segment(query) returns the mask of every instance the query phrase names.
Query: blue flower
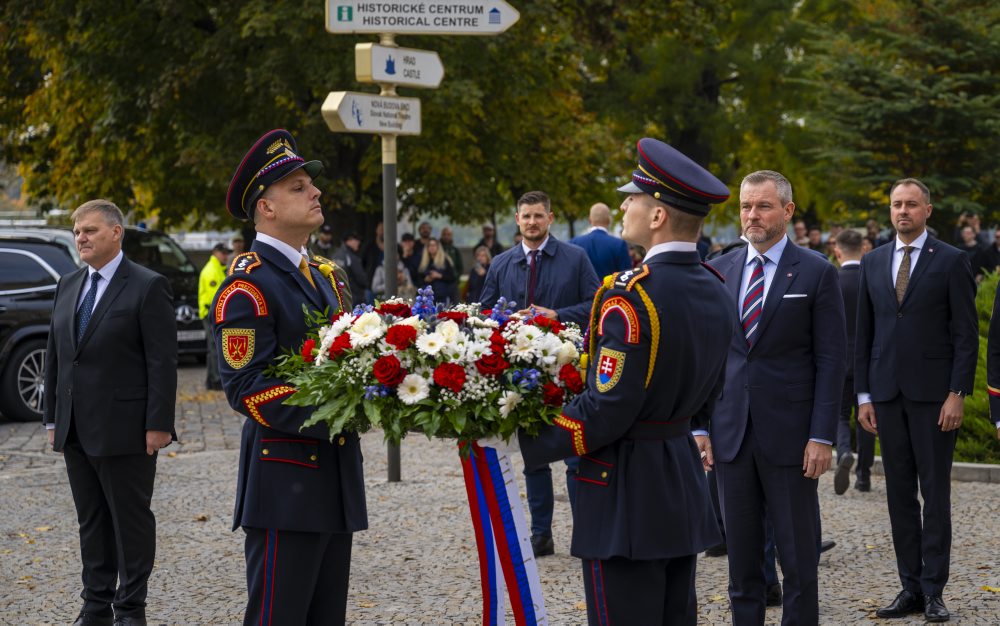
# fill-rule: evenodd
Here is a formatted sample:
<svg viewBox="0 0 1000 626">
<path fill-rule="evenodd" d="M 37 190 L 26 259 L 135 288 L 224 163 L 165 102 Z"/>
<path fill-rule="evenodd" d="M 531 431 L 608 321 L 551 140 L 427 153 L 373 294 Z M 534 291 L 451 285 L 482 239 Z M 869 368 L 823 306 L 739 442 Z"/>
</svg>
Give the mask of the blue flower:
<svg viewBox="0 0 1000 626">
<path fill-rule="evenodd" d="M 435 316 L 439 310 L 438 306 L 435 304 L 433 290 L 430 286 L 418 290 L 412 309 L 412 314 L 428 319 Z"/>
<path fill-rule="evenodd" d="M 353 309 L 352 313 L 355 317 L 368 312 L 372 312 L 375 308 L 369 304 L 358 304 Z"/>
<path fill-rule="evenodd" d="M 540 372 L 532 368 L 527 369 L 519 369 L 514 371 L 512 375 L 512 382 L 516 385 L 520 386 L 527 391 L 531 391 L 537 387 L 539 383 Z"/>
<path fill-rule="evenodd" d="M 491 310 L 490 318 L 502 324 L 508 320 L 515 310 L 516 302 L 514 301 L 509 301 L 504 297 L 500 297 Z"/>
</svg>

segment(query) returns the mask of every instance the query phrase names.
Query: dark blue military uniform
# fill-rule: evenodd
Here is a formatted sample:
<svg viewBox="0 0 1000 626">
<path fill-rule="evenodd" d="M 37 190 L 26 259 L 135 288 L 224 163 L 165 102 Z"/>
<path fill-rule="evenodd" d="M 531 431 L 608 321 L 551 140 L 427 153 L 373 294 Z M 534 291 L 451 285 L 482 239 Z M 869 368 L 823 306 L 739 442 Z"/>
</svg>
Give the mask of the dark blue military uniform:
<svg viewBox="0 0 1000 626">
<path fill-rule="evenodd" d="M 690 419 L 717 398 L 735 317 L 722 278 L 702 264 L 693 242 L 651 256 L 642 267 L 609 277 L 595 298 L 591 316 L 590 358 L 585 391 L 566 406 L 558 420 L 535 437 L 518 436 L 525 464 L 538 464 L 576 455 L 580 460 L 571 554 L 583 559 L 590 624 L 695 624 L 694 572 L 697 553 L 721 541 L 699 452 L 690 431 Z"/>
<path fill-rule="evenodd" d="M 282 404 L 294 390 L 285 381 L 265 376 L 265 371 L 282 352 L 299 350 L 308 331 L 302 305 L 314 311 L 327 311 L 331 315 L 352 305 L 342 271 L 332 273 L 314 258 L 308 267 L 314 287 L 280 250 L 257 239 L 249 251 L 235 258 L 212 306 L 222 382 L 230 405 L 247 418 L 243 426 L 237 493 L 233 527 L 245 529 L 249 599 L 244 624 L 343 624 L 346 607 L 352 532 L 368 528 L 359 437 L 354 433 L 331 433 L 324 423 L 300 429 L 314 409 Z M 250 162 L 259 146 L 267 147 L 275 137 L 291 139 L 284 131 L 272 131 L 247 155 Z"/>
</svg>

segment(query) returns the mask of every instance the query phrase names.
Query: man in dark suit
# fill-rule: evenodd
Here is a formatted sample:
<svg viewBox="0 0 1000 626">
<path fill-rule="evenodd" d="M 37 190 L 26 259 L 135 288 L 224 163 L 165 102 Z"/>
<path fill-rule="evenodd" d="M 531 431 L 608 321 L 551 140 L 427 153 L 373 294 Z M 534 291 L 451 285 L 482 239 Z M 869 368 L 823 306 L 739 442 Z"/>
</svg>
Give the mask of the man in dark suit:
<svg viewBox="0 0 1000 626">
<path fill-rule="evenodd" d="M 118 207 L 108 200 L 92 200 L 80 206 L 72 215 L 77 248 L 86 267 L 64 277 L 57 288 L 48 340 L 45 379 L 44 421 L 53 450 L 63 452 L 80 525 L 84 607 L 73 626 L 144 625 L 147 587 L 155 556 L 155 518 L 150 508 L 158 451 L 172 442 L 173 436 L 177 372 L 177 338 L 173 298 L 166 278 L 126 259 L 122 253 L 123 217 Z"/>
<path fill-rule="evenodd" d="M 258 234 L 249 252 L 235 258 L 214 302 L 213 310 L 223 386 L 231 407 L 248 418 L 244 421 L 233 529 L 243 527 L 249 596 L 244 625 L 341 624 L 345 622 L 353 532 L 368 528 L 359 436 L 353 432 L 332 433 L 324 422 L 301 428 L 316 407 L 284 405 L 283 400 L 296 391 L 286 381 L 267 376 L 268 367 L 283 353 L 300 351 L 308 329 L 302 307 L 329 315 L 352 310 L 345 273 L 327 261 L 308 261 L 302 244 L 323 221 L 318 189 L 312 183 L 323 167 L 318 161 L 306 161 L 297 154 L 295 141 L 286 130 L 274 130 L 261 137 L 246 154 L 231 181 L 227 195 L 227 210 L 239 220 L 253 220 Z"/>
<path fill-rule="evenodd" d="M 750 243 L 745 250 L 736 250 L 710 262 L 726 279 L 731 304 L 741 320 L 735 325 L 729 346 L 724 390 L 711 418 L 711 441 L 699 436 L 699 443 L 715 463 L 726 533 L 730 572 L 730 595 L 734 624 L 763 624 L 766 602 L 763 563 L 765 540 L 765 514 L 772 524 L 784 575 L 783 624 L 818 624 L 818 561 L 820 536 L 816 480 L 830 467 L 845 366 L 845 316 L 836 268 L 820 255 L 791 243 L 785 233 L 795 209 L 790 182 L 776 171 L 759 171 L 745 177 L 740 187 L 740 212 L 743 235 Z"/>
<path fill-rule="evenodd" d="M 855 387 L 858 397 L 860 423 L 870 432 L 880 436 L 889 515 L 902 590 L 891 604 L 878 610 L 878 617 L 899 617 L 922 610 L 928 622 L 942 622 L 950 618 L 941 596 L 949 574 L 951 537 L 950 476 L 953 454 L 964 411 L 964 397 L 972 392 L 978 355 L 978 324 L 975 306 L 975 286 L 968 255 L 928 235 L 925 224 L 932 210 L 928 188 L 917 179 L 909 178 L 895 182 L 890 192 L 890 216 L 897 233 L 894 243 L 874 249 L 861 262 L 855 361 Z M 923 498 L 923 520 L 917 494 L 918 486 Z"/>
<path fill-rule="evenodd" d="M 839 277 L 845 307 L 847 338 L 847 360 L 846 377 L 841 402 L 840 419 L 838 423 L 836 444 L 837 454 L 837 465 L 834 481 L 835 493 L 841 495 L 846 492 L 849 482 L 851 465 L 855 461 L 851 452 L 852 416 L 856 419 L 857 397 L 854 391 L 854 369 L 853 358 L 854 352 L 860 270 L 863 236 L 855 230 L 848 229 L 840 232 L 835 239 L 834 253 L 840 266 Z M 858 421 L 856 426 L 857 451 L 858 451 L 855 488 L 859 491 L 870 492 L 870 474 L 874 459 L 874 436 L 863 428 Z"/>
<path fill-rule="evenodd" d="M 648 137 L 639 142 L 639 166 L 630 183 L 619 189 L 629 194 L 623 203 L 623 236 L 648 250 L 642 267 L 616 274 L 596 297 L 591 322 L 590 363 L 586 390 L 565 407 L 560 417 L 536 437 L 518 436 L 526 465 L 580 455 L 572 555 L 582 558 L 589 624 L 693 625 L 698 621 L 694 584 L 697 553 L 719 541 L 702 462 L 690 432 L 690 417 L 710 405 L 719 392 L 728 342 L 736 318 L 720 276 L 701 264 L 695 241 L 710 204 L 725 201 L 729 191 L 721 181 L 669 145 Z"/>
<path fill-rule="evenodd" d="M 587 321 L 594 295 L 601 284 L 584 251 L 578 247 L 559 241 L 548 231 L 555 218 L 548 195 L 540 191 L 530 191 L 519 197 L 515 218 L 524 240 L 494 258 L 488 269 L 480 297 L 482 308 L 492 308 L 501 297 L 517 303 L 523 314 L 531 309 L 552 319 L 584 325 Z M 550 466 L 545 463 L 538 466 L 527 465 L 524 471 L 529 509 L 531 518 L 532 548 L 536 558 L 554 554 L 552 527 L 554 496 Z M 571 507 L 575 506 L 577 460 L 569 457 L 566 461 L 567 489 Z"/>
<path fill-rule="evenodd" d="M 627 243 L 622 239 L 610 234 L 608 230 L 611 224 L 610 209 L 605 203 L 596 203 L 590 208 L 589 221 L 592 229 L 587 234 L 572 238 L 569 243 L 582 247 L 585 251 L 598 277 L 602 278 L 615 272 L 630 269 L 632 265 Z"/>
</svg>

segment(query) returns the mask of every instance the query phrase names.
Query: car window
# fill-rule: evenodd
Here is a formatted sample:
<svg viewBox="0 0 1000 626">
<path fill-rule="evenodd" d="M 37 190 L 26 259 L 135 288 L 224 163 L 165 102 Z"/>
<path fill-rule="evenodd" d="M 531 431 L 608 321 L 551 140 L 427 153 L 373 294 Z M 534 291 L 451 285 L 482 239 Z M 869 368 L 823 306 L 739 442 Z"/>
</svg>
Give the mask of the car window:
<svg viewBox="0 0 1000 626">
<path fill-rule="evenodd" d="M 56 280 L 46 269 L 30 256 L 10 250 L 0 249 L 0 292 L 24 289 L 42 286 L 55 286 Z"/>
<path fill-rule="evenodd" d="M 171 239 L 163 234 L 133 230 L 127 230 L 123 242 L 123 250 L 126 257 L 137 263 L 164 275 L 197 273 L 196 269 L 181 248 Z"/>
</svg>

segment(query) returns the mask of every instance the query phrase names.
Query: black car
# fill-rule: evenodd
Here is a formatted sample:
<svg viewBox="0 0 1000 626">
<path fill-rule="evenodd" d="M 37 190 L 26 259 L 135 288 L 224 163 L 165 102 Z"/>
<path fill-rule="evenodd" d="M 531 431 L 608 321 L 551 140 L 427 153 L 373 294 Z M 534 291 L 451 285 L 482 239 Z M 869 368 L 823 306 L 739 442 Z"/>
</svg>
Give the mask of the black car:
<svg viewBox="0 0 1000 626">
<path fill-rule="evenodd" d="M 41 420 L 46 345 L 51 314 L 56 286 L 60 276 L 76 270 L 77 266 L 64 247 L 54 243 L 25 239 L 0 237 L 0 412 L 10 419 L 21 421 Z"/>
<path fill-rule="evenodd" d="M 0 248 L 7 250 L 7 256 L 0 257 L 0 274 L 5 282 L 0 282 L 0 413 L 11 419 L 26 421 L 41 418 L 41 394 L 34 398 L 37 384 L 32 376 L 43 371 L 44 353 L 56 282 L 60 275 L 76 269 L 80 265 L 71 230 L 59 228 L 3 227 L 0 231 Z M 185 252 L 166 233 L 126 226 L 122 249 L 126 257 L 163 275 L 168 279 L 173 293 L 178 334 L 178 354 L 191 355 L 204 362 L 206 349 L 205 332 L 198 314 L 197 292 L 199 272 Z M 20 315 L 25 314 L 22 303 L 16 308 L 9 302 L 12 298 L 25 299 L 26 293 L 35 307 L 30 328 L 14 332 L 16 326 L 21 326 Z M 26 268 L 25 255 L 9 250 L 14 246 L 36 246 L 32 252 L 43 260 L 48 267 L 37 264 L 42 270 Z M 46 250 L 43 258 L 38 250 Z M 25 277 L 34 277 L 33 281 L 26 281 Z"/>
</svg>

